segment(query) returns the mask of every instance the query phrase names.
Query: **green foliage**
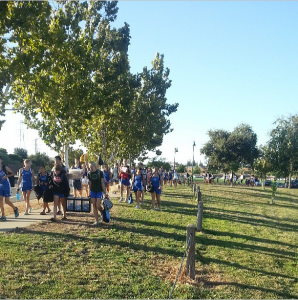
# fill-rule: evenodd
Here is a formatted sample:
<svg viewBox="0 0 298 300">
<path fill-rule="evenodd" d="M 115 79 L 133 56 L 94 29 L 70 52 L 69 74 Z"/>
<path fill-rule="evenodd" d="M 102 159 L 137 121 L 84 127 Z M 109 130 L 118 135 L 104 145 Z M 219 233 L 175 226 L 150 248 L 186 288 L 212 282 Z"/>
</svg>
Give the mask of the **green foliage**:
<svg viewBox="0 0 298 300">
<path fill-rule="evenodd" d="M 245 124 L 240 124 L 231 132 L 223 130 L 208 130 L 209 140 L 201 150 L 201 153 L 206 155 L 208 159 L 208 171 L 212 170 L 215 172 L 222 169 L 224 172 L 231 171 L 237 171 L 240 166 L 253 166 L 254 160 L 258 157 L 257 140 L 257 136 L 249 125 Z"/>
<path fill-rule="evenodd" d="M 3 148 L 0 148 L 0 152 L 6 154 L 8 154 L 7 150 Z"/>
<path fill-rule="evenodd" d="M 29 156 L 29 159 L 31 159 L 33 168 L 37 171 L 39 171 L 39 166 L 41 165 L 45 165 L 46 170 L 51 170 L 54 164 L 54 162 L 49 156 L 44 153 L 37 152 L 36 154 L 32 155 Z"/>
<path fill-rule="evenodd" d="M 20 157 L 24 160 L 24 159 L 28 158 L 28 153 L 26 149 L 20 148 L 15 148 L 14 150 L 14 154 Z"/>
<path fill-rule="evenodd" d="M 23 162 L 23 158 L 19 155 L 13 154 L 8 154 L 8 156 L 11 161 L 18 162 Z"/>
<path fill-rule="evenodd" d="M 151 160 L 149 162 L 148 160 L 147 167 L 154 167 L 161 168 L 162 165 L 164 169 L 168 171 L 170 170 L 171 166 L 170 162 L 166 161 L 165 158 L 159 158 L 159 159 L 156 157 Z"/>
<path fill-rule="evenodd" d="M 201 172 L 200 168 L 196 165 L 193 170 L 194 174 L 200 174 Z"/>
<path fill-rule="evenodd" d="M 74 149 L 73 147 L 69 147 L 69 153 L 68 151 L 69 159 L 69 165 L 72 166 L 75 164 L 75 158 L 81 159 L 79 158 L 84 154 L 83 150 L 79 149 Z"/>
<path fill-rule="evenodd" d="M 177 173 L 184 173 L 185 171 L 186 165 L 182 164 L 178 164 L 177 163 L 176 168 Z"/>
<path fill-rule="evenodd" d="M 275 122 L 276 126 L 270 133 L 270 139 L 267 144 L 268 153 L 267 154 L 269 163 L 271 164 L 271 169 L 276 176 L 290 177 L 294 172 L 298 170 L 298 115 L 294 115 L 296 116 L 291 116 L 287 119 L 283 118 L 279 119 Z"/>
</svg>

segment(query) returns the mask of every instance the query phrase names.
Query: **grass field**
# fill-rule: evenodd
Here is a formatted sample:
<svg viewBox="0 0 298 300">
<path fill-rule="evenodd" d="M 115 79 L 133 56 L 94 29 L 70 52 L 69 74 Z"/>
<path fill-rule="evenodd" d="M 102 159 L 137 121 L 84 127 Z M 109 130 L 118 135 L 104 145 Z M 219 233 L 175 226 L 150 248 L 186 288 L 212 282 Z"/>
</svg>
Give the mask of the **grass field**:
<svg viewBox="0 0 298 300">
<path fill-rule="evenodd" d="M 66 222 L 51 223 L 45 222 L 17 232 L 0 234 L 0 298 L 168 298 L 173 283 L 185 248 L 185 232 L 187 224 L 195 224 L 197 207 L 189 187 L 180 186 L 176 189 L 168 187 L 164 189 L 162 197 L 162 212 L 150 211 L 148 196 L 141 210 L 135 210 L 134 206 L 116 202 L 111 212 L 113 222 L 107 225 L 103 224 L 96 228 L 92 227 L 93 217 L 88 214 L 72 214 Z M 298 190 L 280 189 L 274 205 L 270 205 L 270 189 L 265 189 L 201 184 L 204 203 L 203 233 L 196 233 L 196 278 L 193 282 L 181 274 L 173 298 L 298 298 L 297 266 L 298 258 L 297 248 L 298 242 L 297 232 L 298 228 Z"/>
</svg>

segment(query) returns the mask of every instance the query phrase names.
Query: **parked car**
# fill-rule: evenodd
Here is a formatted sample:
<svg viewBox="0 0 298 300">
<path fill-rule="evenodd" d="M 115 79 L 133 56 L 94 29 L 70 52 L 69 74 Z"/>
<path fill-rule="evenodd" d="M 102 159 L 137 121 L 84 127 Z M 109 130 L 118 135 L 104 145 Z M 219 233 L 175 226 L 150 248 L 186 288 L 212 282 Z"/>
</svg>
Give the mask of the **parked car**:
<svg viewBox="0 0 298 300">
<path fill-rule="evenodd" d="M 271 180 L 265 180 L 264 182 L 264 186 L 271 186 L 272 182 Z"/>
<path fill-rule="evenodd" d="M 298 180 L 291 180 L 291 188 L 298 188 Z M 284 186 L 287 188 L 288 188 L 289 184 L 289 182 L 286 182 Z"/>
<path fill-rule="evenodd" d="M 281 182 L 277 182 L 277 187 L 280 188 L 284 188 L 285 186 L 285 184 Z"/>
</svg>

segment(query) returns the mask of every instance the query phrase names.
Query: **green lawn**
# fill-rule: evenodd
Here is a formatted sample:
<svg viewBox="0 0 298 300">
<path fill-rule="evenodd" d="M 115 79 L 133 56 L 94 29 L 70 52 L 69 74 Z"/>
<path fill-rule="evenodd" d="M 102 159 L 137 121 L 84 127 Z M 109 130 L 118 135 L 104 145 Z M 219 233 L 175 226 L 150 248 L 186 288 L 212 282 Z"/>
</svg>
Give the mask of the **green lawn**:
<svg viewBox="0 0 298 300">
<path fill-rule="evenodd" d="M 163 192 L 162 212 L 151 211 L 148 199 L 140 210 L 135 210 L 134 206 L 116 202 L 111 212 L 113 223 L 95 228 L 91 226 L 93 220 L 90 215 L 70 215 L 68 222 L 55 224 L 46 222 L 17 232 L 0 234 L 0 298 L 167 298 L 178 270 L 185 247 L 185 233 L 187 224 L 195 224 L 197 207 L 189 187 L 180 186 L 176 189 L 167 187 Z M 275 205 L 270 205 L 270 193 L 269 189 L 209 185 L 201 184 L 204 203 L 203 233 L 196 233 L 196 281 L 189 280 L 182 273 L 172 298 L 298 298 L 297 268 L 298 190 L 279 189 Z"/>
</svg>

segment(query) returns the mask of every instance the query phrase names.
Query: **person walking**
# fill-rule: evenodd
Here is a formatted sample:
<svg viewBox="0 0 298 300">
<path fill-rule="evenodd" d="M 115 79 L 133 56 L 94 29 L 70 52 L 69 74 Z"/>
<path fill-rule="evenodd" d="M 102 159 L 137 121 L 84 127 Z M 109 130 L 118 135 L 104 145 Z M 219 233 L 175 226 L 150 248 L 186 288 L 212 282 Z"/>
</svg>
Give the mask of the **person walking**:
<svg viewBox="0 0 298 300">
<path fill-rule="evenodd" d="M 151 194 L 151 198 L 152 210 L 155 210 L 155 199 L 156 199 L 159 212 L 161 209 L 161 200 L 162 184 L 162 179 L 161 175 L 158 174 L 158 169 L 155 167 L 153 167 L 153 172 L 151 177 L 150 180 L 151 183 L 153 188 L 153 192 Z"/>
<path fill-rule="evenodd" d="M 104 163 L 103 168 L 104 181 L 107 193 L 109 193 L 109 189 L 110 191 L 109 187 L 112 176 L 112 174 L 109 169 L 107 164 L 105 164 Z"/>
<path fill-rule="evenodd" d="M 37 185 L 39 185 L 42 189 L 43 193 L 47 190 L 49 189 L 50 181 L 50 175 L 47 173 L 44 165 L 41 165 L 39 168 L 40 171 L 37 176 Z M 51 213 L 51 209 L 49 207 L 49 203 L 43 200 L 43 211 L 39 214 L 42 215 L 46 215 L 46 213 Z M 47 212 L 46 211 L 47 208 Z"/>
<path fill-rule="evenodd" d="M 127 166 L 127 161 L 125 158 L 123 161 L 123 164 L 120 169 L 121 179 L 121 190 L 120 188 L 121 196 L 119 202 L 122 202 L 123 200 L 123 195 L 124 187 L 126 187 L 126 198 L 125 202 L 128 203 L 129 194 L 130 190 L 130 183 L 129 176 L 131 176 L 130 169 L 128 165 Z"/>
<path fill-rule="evenodd" d="M 169 171 L 169 182 L 171 188 L 173 184 L 173 174 L 171 168 Z"/>
<path fill-rule="evenodd" d="M 69 183 L 65 173 L 61 165 L 55 165 L 54 167 L 54 171 L 52 174 L 51 179 L 51 183 L 50 188 L 53 188 L 54 210 L 53 209 L 54 217 L 50 220 L 54 222 L 56 221 L 56 216 L 58 215 L 57 210 L 57 208 L 60 202 L 62 204 L 63 212 L 63 216 L 61 220 L 65 220 L 67 219 L 66 210 L 66 199 L 69 193 Z"/>
<path fill-rule="evenodd" d="M 178 175 L 178 174 L 176 170 L 174 170 L 173 183 L 174 181 L 174 187 L 177 188 L 178 178 L 179 180 Z"/>
<path fill-rule="evenodd" d="M 95 222 L 93 225 L 96 226 L 99 224 L 99 217 L 98 212 L 99 210 L 102 215 L 102 209 L 101 202 L 103 198 L 103 194 L 107 195 L 104 180 L 104 175 L 102 171 L 98 169 L 98 165 L 93 161 L 91 161 L 89 165 L 90 171 L 88 174 L 89 183 L 90 195 L 91 201 L 93 205 L 93 207 Z"/>
<path fill-rule="evenodd" d="M 14 177 L 14 172 L 7 166 L 3 165 L 2 157 L 0 155 L 0 202 L 1 214 L 0 221 L 6 221 L 5 212 L 3 201 L 3 198 L 5 198 L 5 203 L 10 206 L 13 209 L 16 219 L 19 215 L 18 208 L 13 205 L 10 200 L 11 192 L 11 187 L 10 182 L 8 178 L 10 177 Z"/>
<path fill-rule="evenodd" d="M 17 192 L 19 192 L 20 188 L 19 189 L 20 185 L 22 190 L 23 196 L 26 206 L 24 215 L 29 215 L 29 210 L 31 213 L 33 209 L 30 204 L 30 198 L 31 192 L 35 183 L 34 171 L 31 168 L 31 160 L 29 159 L 25 159 L 24 162 L 24 167 L 19 170 L 19 176 L 17 184 Z"/>
<path fill-rule="evenodd" d="M 132 187 L 133 185 L 133 190 L 135 194 L 137 204 L 135 208 L 138 209 L 140 208 L 140 204 L 141 196 L 143 190 L 146 185 L 146 183 L 144 178 L 142 175 L 142 170 L 141 168 L 137 168 L 135 173 L 133 176 Z"/>
<path fill-rule="evenodd" d="M 75 158 L 75 165 L 70 169 L 76 169 L 81 170 L 81 178 L 79 179 L 74 179 L 73 182 L 74 196 L 77 197 L 77 193 L 78 191 L 81 198 L 82 196 L 82 178 L 84 174 L 83 175 L 83 170 L 81 165 L 80 164 L 80 160 L 79 158 Z"/>
</svg>

